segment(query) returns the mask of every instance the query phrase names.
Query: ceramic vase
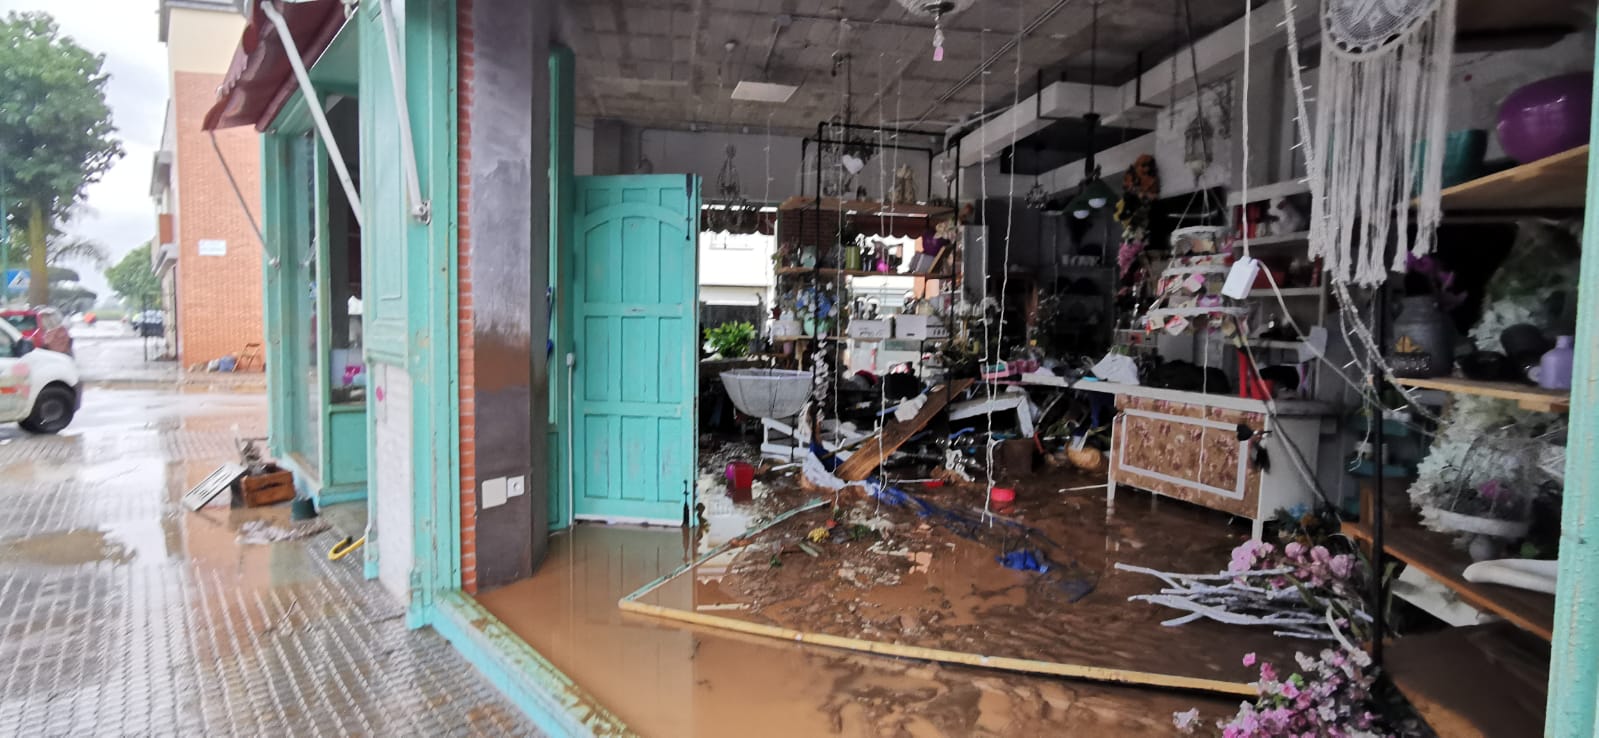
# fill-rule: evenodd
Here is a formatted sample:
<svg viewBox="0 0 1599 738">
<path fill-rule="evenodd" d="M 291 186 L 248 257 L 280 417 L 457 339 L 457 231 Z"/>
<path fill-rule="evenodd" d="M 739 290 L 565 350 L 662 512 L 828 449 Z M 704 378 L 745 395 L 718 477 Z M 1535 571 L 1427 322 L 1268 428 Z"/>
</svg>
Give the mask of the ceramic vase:
<svg viewBox="0 0 1599 738">
<path fill-rule="evenodd" d="M 1570 389 L 1573 370 L 1574 340 L 1573 336 L 1559 336 L 1554 347 L 1542 356 L 1537 374 L 1537 381 L 1540 386 L 1549 389 Z"/>
<path fill-rule="evenodd" d="M 1452 369 L 1454 350 L 1454 334 L 1447 315 L 1440 309 L 1431 295 L 1405 297 L 1401 301 L 1401 311 L 1393 325 L 1393 340 L 1389 347 L 1388 360 L 1397 376 L 1422 378 L 1448 375 Z"/>
</svg>

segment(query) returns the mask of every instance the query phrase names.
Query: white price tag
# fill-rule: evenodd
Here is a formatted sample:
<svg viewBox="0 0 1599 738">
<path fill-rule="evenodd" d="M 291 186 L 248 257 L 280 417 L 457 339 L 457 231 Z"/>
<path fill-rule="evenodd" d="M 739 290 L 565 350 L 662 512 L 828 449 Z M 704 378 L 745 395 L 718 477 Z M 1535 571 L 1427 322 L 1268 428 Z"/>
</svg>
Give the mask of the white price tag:
<svg viewBox="0 0 1599 738">
<path fill-rule="evenodd" d="M 1259 261 L 1250 257 L 1243 257 L 1234 263 L 1222 289 L 1222 294 L 1235 299 L 1246 299 L 1258 276 L 1260 265 Z"/>
</svg>

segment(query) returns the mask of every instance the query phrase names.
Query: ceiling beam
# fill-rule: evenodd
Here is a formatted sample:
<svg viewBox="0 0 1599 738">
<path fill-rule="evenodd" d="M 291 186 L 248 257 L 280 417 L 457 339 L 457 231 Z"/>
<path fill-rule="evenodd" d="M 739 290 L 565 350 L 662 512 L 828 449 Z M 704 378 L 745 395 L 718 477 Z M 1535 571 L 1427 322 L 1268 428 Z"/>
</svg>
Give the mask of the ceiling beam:
<svg viewBox="0 0 1599 738">
<path fill-rule="evenodd" d="M 1096 111 L 1110 124 L 1128 119 L 1149 101 L 1174 93 L 1183 97 L 1183 90 L 1197 81 L 1201 84 L 1232 72 L 1241 61 L 1245 40 L 1243 17 L 1181 49 L 1128 82 L 1118 86 L 1099 86 L 1094 89 Z M 1009 144 L 1049 125 L 1049 118 L 1080 116 L 1086 113 L 1087 85 L 1057 81 L 969 133 L 961 150 L 961 166 L 971 166 L 999 155 Z M 1269 53 L 1286 45 L 1286 29 L 1280 20 L 1284 17 L 1285 0 L 1272 0 L 1253 11 L 1251 50 L 1260 59 L 1270 59 Z M 1296 20 L 1302 33 L 1308 33 L 1316 21 L 1314 3 L 1298 3 Z"/>
</svg>

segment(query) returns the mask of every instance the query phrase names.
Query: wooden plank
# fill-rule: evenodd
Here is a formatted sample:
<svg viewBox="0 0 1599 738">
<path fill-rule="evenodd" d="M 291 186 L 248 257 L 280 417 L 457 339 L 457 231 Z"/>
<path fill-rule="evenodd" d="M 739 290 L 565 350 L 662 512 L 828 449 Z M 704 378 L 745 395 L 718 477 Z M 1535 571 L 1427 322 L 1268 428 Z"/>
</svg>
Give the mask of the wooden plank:
<svg viewBox="0 0 1599 738">
<path fill-rule="evenodd" d="M 1439 736 L 1481 736 L 1487 738 L 1534 738 L 1544 734 L 1550 647 L 1502 622 L 1395 639 L 1385 650 L 1384 666 L 1394 683 Z"/>
<path fill-rule="evenodd" d="M 990 655 L 876 641 L 803 631 L 720 616 L 642 603 L 626 597 L 619 602 L 619 608 L 624 611 L 746 634 L 888 656 L 1026 673 L 1048 675 L 1111 683 L 1207 692 L 1229 695 L 1252 697 L 1258 694 L 1252 684 L 1212 679 Z"/>
<path fill-rule="evenodd" d="M 1468 554 L 1454 549 L 1451 536 L 1391 520 L 1384 533 L 1386 553 L 1416 568 L 1460 595 L 1463 600 L 1475 607 L 1495 614 L 1545 640 L 1552 640 L 1555 601 L 1552 595 L 1495 584 L 1468 582 L 1463 576 L 1464 569 L 1472 563 Z M 1370 529 L 1362 523 L 1346 522 L 1343 529 L 1350 537 L 1371 543 Z"/>
<path fill-rule="evenodd" d="M 878 466 L 880 460 L 888 458 L 915 434 L 919 432 L 956 396 L 960 395 L 974 383 L 975 379 L 964 379 L 932 389 L 928 394 L 926 401 L 915 417 L 909 422 L 893 422 L 885 426 L 884 431 L 867 440 L 851 457 L 838 467 L 835 474 L 842 480 L 851 482 L 865 480 Z"/>
<path fill-rule="evenodd" d="M 1552 390 L 1518 383 L 1481 381 L 1455 377 L 1433 378 L 1397 378 L 1396 383 L 1409 387 L 1438 390 L 1454 393 L 1484 396 L 1515 401 L 1522 408 L 1535 411 L 1563 413 L 1569 411 L 1570 399 L 1568 390 Z"/>
<path fill-rule="evenodd" d="M 1561 153 L 1445 189 L 1440 196 L 1441 205 L 1447 211 L 1575 210 L 1585 206 L 1589 146 L 1585 144 Z"/>
</svg>

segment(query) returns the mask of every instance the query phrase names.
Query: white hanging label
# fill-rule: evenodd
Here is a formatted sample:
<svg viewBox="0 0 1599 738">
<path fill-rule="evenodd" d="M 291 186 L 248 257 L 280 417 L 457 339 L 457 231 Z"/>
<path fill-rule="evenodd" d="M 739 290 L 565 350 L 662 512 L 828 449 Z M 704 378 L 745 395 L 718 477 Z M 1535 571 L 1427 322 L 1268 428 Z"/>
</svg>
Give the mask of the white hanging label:
<svg viewBox="0 0 1599 738">
<path fill-rule="evenodd" d="M 1258 276 L 1260 266 L 1260 262 L 1254 258 L 1245 256 L 1234 263 L 1229 273 L 1221 292 L 1225 296 L 1237 299 L 1246 299 Z"/>
</svg>

